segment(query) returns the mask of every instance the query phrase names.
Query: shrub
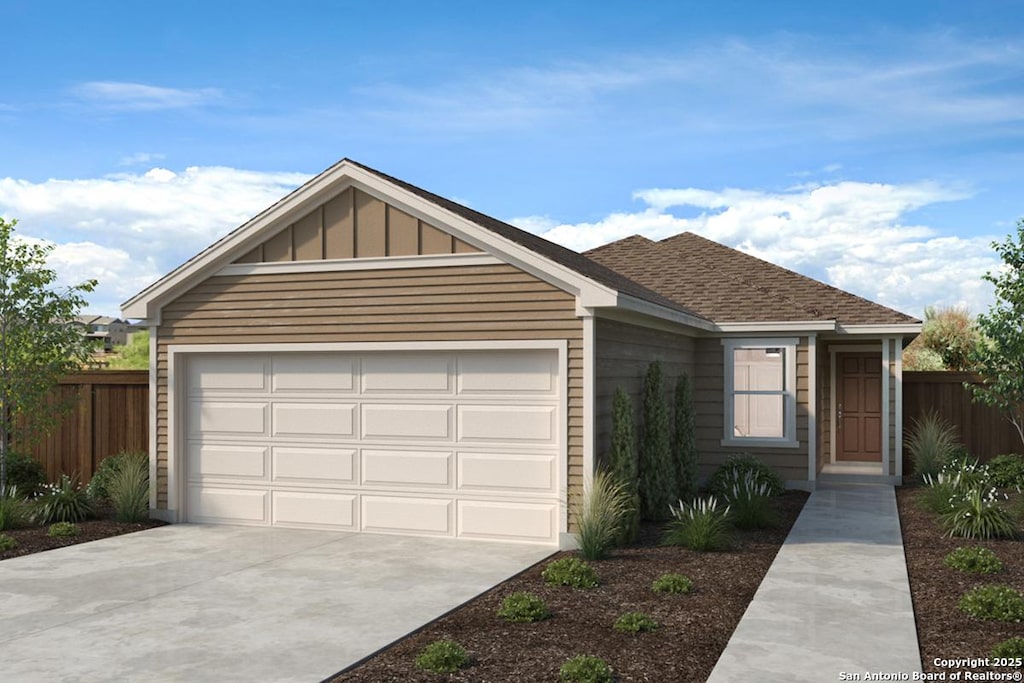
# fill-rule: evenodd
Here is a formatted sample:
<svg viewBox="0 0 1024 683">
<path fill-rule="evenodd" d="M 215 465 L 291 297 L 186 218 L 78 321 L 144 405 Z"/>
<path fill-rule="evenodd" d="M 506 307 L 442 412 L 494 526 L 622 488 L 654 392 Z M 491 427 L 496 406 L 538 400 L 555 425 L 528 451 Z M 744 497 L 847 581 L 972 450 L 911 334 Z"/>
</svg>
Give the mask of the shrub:
<svg viewBox="0 0 1024 683">
<path fill-rule="evenodd" d="M 999 559 L 991 550 L 981 547 L 959 547 L 944 557 L 944 564 L 951 568 L 966 572 L 983 573 L 996 573 L 1002 571 L 1003 565 Z"/>
<path fill-rule="evenodd" d="M 662 372 L 660 363 L 654 362 L 649 365 L 644 381 L 643 421 L 639 457 L 639 495 L 641 503 L 641 517 L 654 521 L 666 519 L 668 509 L 675 497 L 673 493 L 676 487 L 676 469 L 671 455 L 670 428 Z"/>
<path fill-rule="evenodd" d="M 700 498 L 688 506 L 681 501 L 678 508 L 670 508 L 673 519 L 669 524 L 664 540 L 665 545 L 683 546 L 695 551 L 709 551 L 725 549 L 729 546 L 731 529 L 729 521 L 730 510 L 728 506 L 720 507 L 718 499 L 713 496 Z"/>
<path fill-rule="evenodd" d="M 551 613 L 545 602 L 540 598 L 533 594 L 525 592 L 514 592 L 506 597 L 497 613 L 499 617 L 514 623 L 527 623 L 540 621 L 550 617 Z"/>
<path fill-rule="evenodd" d="M 542 576 L 547 584 L 569 586 L 582 589 L 593 588 L 599 586 L 599 580 L 596 572 L 592 567 L 576 557 L 564 557 L 550 562 L 543 571 Z"/>
<path fill-rule="evenodd" d="M 1015 520 L 1009 511 L 999 504 L 995 490 L 991 488 L 987 494 L 983 494 L 981 488 L 973 488 L 958 500 L 954 501 L 952 509 L 942 515 L 941 520 L 948 536 L 987 540 L 995 538 L 1015 536 L 1017 527 Z"/>
<path fill-rule="evenodd" d="M 122 451 L 114 455 L 107 457 L 101 461 L 88 485 L 89 495 L 95 500 L 105 503 L 110 502 L 109 486 L 116 473 L 120 471 L 125 464 L 141 461 L 146 463 L 148 473 L 148 454 L 137 451 Z"/>
<path fill-rule="evenodd" d="M 647 615 L 641 612 L 626 612 L 619 617 L 612 626 L 615 630 L 628 633 L 635 633 L 652 631 L 658 628 L 659 624 Z"/>
<path fill-rule="evenodd" d="M 564 662 L 559 671 L 559 682 L 564 683 L 614 683 L 612 671 L 606 662 L 601 658 L 585 655 L 578 655 Z"/>
<path fill-rule="evenodd" d="M 958 475 L 961 487 L 965 490 L 979 486 L 984 487 L 991 487 L 991 476 L 988 466 L 979 462 L 977 458 L 972 457 L 964 448 L 958 446 L 949 462 L 943 467 L 943 471 Z"/>
<path fill-rule="evenodd" d="M 631 509 L 630 497 L 621 484 L 603 470 L 598 470 L 580 500 L 575 501 L 572 510 L 578 529 L 575 535 L 579 544 L 581 553 L 586 560 L 600 560 L 614 544 L 622 529 L 624 518 Z"/>
<path fill-rule="evenodd" d="M 143 459 L 132 453 L 131 457 L 125 458 L 106 484 L 105 488 L 115 512 L 115 518 L 121 522 L 138 522 L 147 518 L 149 509 L 149 469 L 148 458 Z"/>
<path fill-rule="evenodd" d="M 748 472 L 754 473 L 756 483 L 767 483 L 769 495 L 777 495 L 782 493 L 784 489 L 783 482 L 771 468 L 754 456 L 748 453 L 731 456 L 713 474 L 709 480 L 708 485 L 709 491 L 716 496 L 725 497 L 728 492 L 729 485 Z"/>
<path fill-rule="evenodd" d="M 17 545 L 17 541 L 12 537 L 6 534 L 0 534 L 0 552 L 14 549 Z"/>
<path fill-rule="evenodd" d="M 962 497 L 963 493 L 960 475 L 946 472 L 940 472 L 934 476 L 926 474 L 923 478 L 926 487 L 918 500 L 919 505 L 928 511 L 938 514 L 946 513 L 952 509 L 956 500 Z"/>
<path fill-rule="evenodd" d="M 36 501 L 36 521 L 42 524 L 51 524 L 55 522 L 79 522 L 87 518 L 92 513 L 92 507 L 90 499 L 87 493 L 81 486 L 76 476 L 62 475 L 57 483 L 47 485 Z"/>
<path fill-rule="evenodd" d="M 991 655 L 991 659 L 1024 659 L 1024 638 L 1018 637 L 1012 637 L 997 644 L 992 650 Z"/>
<path fill-rule="evenodd" d="M 1018 490 L 1024 488 L 1024 456 L 1017 454 L 1004 454 L 991 459 L 987 464 L 991 478 L 992 485 L 1002 488 L 1014 488 Z"/>
<path fill-rule="evenodd" d="M 652 590 L 656 592 L 661 592 L 673 594 L 683 594 L 691 592 L 693 588 L 693 581 L 684 575 L 677 573 L 667 573 L 658 577 L 652 584 Z"/>
<path fill-rule="evenodd" d="M 42 491 L 47 481 L 46 471 L 43 465 L 33 457 L 10 450 L 7 454 L 7 485 L 16 487 L 25 498 L 31 497 Z"/>
<path fill-rule="evenodd" d="M 724 496 L 731 509 L 731 521 L 735 526 L 745 529 L 762 529 L 777 526 L 779 522 L 778 516 L 772 505 L 769 494 L 769 486 L 765 481 L 758 482 L 755 473 L 749 470 L 741 473 L 739 469 L 732 469 L 727 475 L 724 482 L 727 486 Z"/>
<path fill-rule="evenodd" d="M 972 616 L 980 619 L 1016 622 L 1024 621 L 1024 596 L 1017 590 L 1009 586 L 996 584 L 987 584 L 978 586 L 964 594 L 958 603 L 959 609 Z"/>
<path fill-rule="evenodd" d="M 692 384 L 688 375 L 684 372 L 677 380 L 675 391 L 672 449 L 675 457 L 677 477 L 676 497 L 690 501 L 697 493 L 698 467 L 698 456 L 696 447 Z"/>
<path fill-rule="evenodd" d="M 640 515 L 638 461 L 634 431 L 632 403 L 629 396 L 622 387 L 618 387 L 615 392 L 613 401 L 612 438 L 610 457 L 611 474 L 624 489 L 629 497 L 629 508 L 624 517 L 621 529 L 616 540 L 619 545 L 628 545 L 636 538 L 639 528 L 639 519 Z"/>
<path fill-rule="evenodd" d="M 7 489 L 0 489 L 0 531 L 16 528 L 25 524 L 29 521 L 28 505 L 15 485 L 8 485 Z"/>
<path fill-rule="evenodd" d="M 442 639 L 431 643 L 424 648 L 416 658 L 415 663 L 416 667 L 423 670 L 439 674 L 454 673 L 469 664 L 469 658 L 464 648 L 455 641 Z"/>
<path fill-rule="evenodd" d="M 57 522 L 50 525 L 48 531 L 48 535 L 51 537 L 72 537 L 78 535 L 78 529 L 77 525 L 71 522 Z"/>
<path fill-rule="evenodd" d="M 957 434 L 955 428 L 935 411 L 929 411 L 920 417 L 911 420 L 911 430 L 905 441 L 915 476 L 922 477 L 926 475 L 935 476 L 952 458 L 957 445 Z"/>
</svg>

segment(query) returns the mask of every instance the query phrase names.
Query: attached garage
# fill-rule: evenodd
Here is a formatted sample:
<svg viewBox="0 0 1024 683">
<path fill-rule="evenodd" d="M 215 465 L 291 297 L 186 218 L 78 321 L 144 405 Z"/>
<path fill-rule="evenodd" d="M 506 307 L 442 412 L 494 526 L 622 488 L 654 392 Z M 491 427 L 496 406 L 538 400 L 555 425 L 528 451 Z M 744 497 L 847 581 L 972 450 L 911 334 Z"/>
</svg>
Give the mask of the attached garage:
<svg viewBox="0 0 1024 683">
<path fill-rule="evenodd" d="M 178 431 L 183 438 L 184 516 L 190 521 L 450 536 L 557 543 L 560 492 L 564 490 L 564 410 L 564 343 L 546 348 L 350 351 L 201 352 L 189 347 L 174 355 L 187 380 L 181 413 L 186 419 Z"/>
</svg>

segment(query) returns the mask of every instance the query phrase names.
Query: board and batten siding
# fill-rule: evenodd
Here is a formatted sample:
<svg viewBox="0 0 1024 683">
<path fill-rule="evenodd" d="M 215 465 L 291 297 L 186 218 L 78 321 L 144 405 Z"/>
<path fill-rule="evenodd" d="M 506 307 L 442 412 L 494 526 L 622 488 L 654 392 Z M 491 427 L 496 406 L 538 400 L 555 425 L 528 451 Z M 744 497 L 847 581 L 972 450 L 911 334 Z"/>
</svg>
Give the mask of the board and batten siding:
<svg viewBox="0 0 1024 683">
<path fill-rule="evenodd" d="M 582 321 L 577 317 L 575 297 L 510 265 L 488 265 L 226 276 L 213 276 L 164 306 L 157 341 L 157 508 L 168 509 L 168 345 L 321 342 L 352 343 L 430 341 L 568 340 L 568 488 L 571 495 L 583 488 L 583 386 Z"/>
<path fill-rule="evenodd" d="M 702 477 L 707 477 L 731 455 L 750 452 L 773 468 L 784 481 L 807 481 L 809 410 L 809 358 L 807 337 L 799 337 L 797 349 L 797 395 L 796 436 L 799 448 L 728 447 L 721 444 L 724 434 L 725 358 L 721 338 L 704 338 L 697 340 L 695 351 L 695 377 L 694 398 L 696 418 L 697 447 Z"/>
<path fill-rule="evenodd" d="M 608 319 L 596 318 L 596 347 L 595 448 L 599 461 L 606 463 L 610 451 L 614 393 L 617 387 L 622 387 L 632 400 L 635 433 L 639 435 L 642 413 L 644 376 L 650 364 L 657 359 L 662 367 L 667 406 L 673 405 L 676 380 L 684 372 L 694 375 L 694 338 Z"/>
</svg>

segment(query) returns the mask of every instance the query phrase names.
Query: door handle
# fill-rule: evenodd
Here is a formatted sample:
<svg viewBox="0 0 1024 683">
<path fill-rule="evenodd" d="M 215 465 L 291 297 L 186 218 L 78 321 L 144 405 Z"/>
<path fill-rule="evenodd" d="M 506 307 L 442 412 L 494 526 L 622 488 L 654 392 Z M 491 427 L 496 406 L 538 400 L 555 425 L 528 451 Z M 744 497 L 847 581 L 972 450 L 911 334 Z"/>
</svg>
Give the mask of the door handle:
<svg viewBox="0 0 1024 683">
<path fill-rule="evenodd" d="M 843 413 L 843 408 L 841 402 L 838 406 L 838 425 L 841 429 Z"/>
</svg>

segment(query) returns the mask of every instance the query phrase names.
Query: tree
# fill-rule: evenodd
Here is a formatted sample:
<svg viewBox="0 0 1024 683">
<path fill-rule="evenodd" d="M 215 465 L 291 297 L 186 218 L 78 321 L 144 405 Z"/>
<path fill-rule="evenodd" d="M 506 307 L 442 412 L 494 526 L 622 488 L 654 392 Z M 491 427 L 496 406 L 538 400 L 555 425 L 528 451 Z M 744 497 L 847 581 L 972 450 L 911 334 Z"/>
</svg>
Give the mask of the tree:
<svg viewBox="0 0 1024 683">
<path fill-rule="evenodd" d="M 676 487 L 676 470 L 671 455 L 670 430 L 661 366 L 656 360 L 649 367 L 644 379 L 643 425 L 639 461 L 639 490 L 642 517 L 656 521 L 666 519 L 670 513 L 670 508 L 676 501 L 673 494 Z"/>
<path fill-rule="evenodd" d="M 983 343 L 977 345 L 970 355 L 971 368 L 982 378 L 982 384 L 967 385 L 975 400 L 1000 409 L 1017 430 L 1024 443 L 1024 218 L 1017 222 L 1017 238 L 1010 234 L 1003 243 L 994 242 L 992 246 L 1003 260 L 1003 267 L 985 274 L 982 278 L 995 286 L 995 302 L 986 314 L 978 314 L 977 325 L 984 337 Z"/>
<path fill-rule="evenodd" d="M 672 450 L 675 456 L 677 475 L 677 498 L 690 501 L 697 493 L 698 461 L 695 434 L 695 424 L 692 394 L 692 386 L 688 375 L 684 372 L 677 380 L 675 392 Z"/>
<path fill-rule="evenodd" d="M 0 219 L 0 491 L 5 491 L 7 484 L 7 455 L 12 439 L 19 427 L 19 416 L 31 414 L 33 427 L 46 428 L 56 417 L 48 398 L 61 376 L 80 367 L 88 358 L 89 348 L 84 332 L 73 320 L 86 302 L 84 295 L 95 288 L 95 280 L 63 288 L 56 287 L 57 274 L 46 266 L 46 260 L 53 247 L 16 238 L 13 231 L 17 222 Z"/>
<path fill-rule="evenodd" d="M 627 544 L 636 538 L 639 526 L 638 464 L 634 428 L 632 400 L 622 387 L 617 387 L 613 399 L 613 407 L 610 461 L 610 473 L 621 486 L 629 497 L 630 507 L 623 521 L 618 540 L 621 546 Z"/>
<path fill-rule="evenodd" d="M 910 370 L 946 370 L 965 371 L 971 369 L 970 353 L 980 343 L 982 336 L 967 307 L 942 307 L 928 306 L 925 310 L 925 318 L 921 333 L 904 352 L 904 368 Z"/>
</svg>

